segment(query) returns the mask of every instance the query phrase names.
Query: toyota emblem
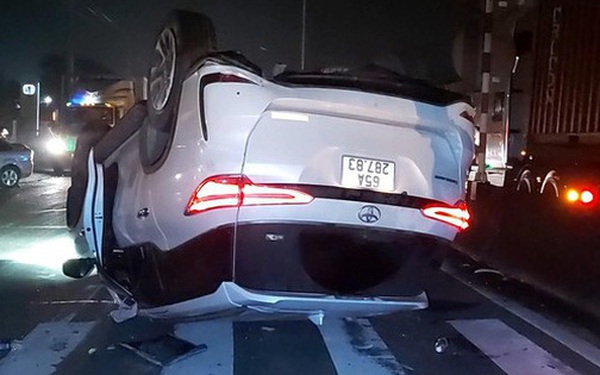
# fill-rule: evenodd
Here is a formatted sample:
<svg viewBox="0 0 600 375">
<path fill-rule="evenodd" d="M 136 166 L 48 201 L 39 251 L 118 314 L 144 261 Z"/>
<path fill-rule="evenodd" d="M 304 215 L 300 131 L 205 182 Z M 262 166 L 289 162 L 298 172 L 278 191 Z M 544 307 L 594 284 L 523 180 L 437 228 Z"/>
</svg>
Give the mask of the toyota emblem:
<svg viewBox="0 0 600 375">
<path fill-rule="evenodd" d="M 370 205 L 366 205 L 361 208 L 358 213 L 358 217 L 362 222 L 370 224 L 379 221 L 381 217 L 381 212 L 377 207 Z"/>
</svg>

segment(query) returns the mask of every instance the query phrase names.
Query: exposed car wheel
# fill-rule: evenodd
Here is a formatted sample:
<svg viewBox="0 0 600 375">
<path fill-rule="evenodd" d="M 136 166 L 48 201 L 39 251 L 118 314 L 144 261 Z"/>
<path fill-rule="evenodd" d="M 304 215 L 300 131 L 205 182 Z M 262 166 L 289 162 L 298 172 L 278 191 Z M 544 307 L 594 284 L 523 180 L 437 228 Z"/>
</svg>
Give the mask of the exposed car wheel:
<svg viewBox="0 0 600 375">
<path fill-rule="evenodd" d="M 4 166 L 0 171 L 0 186 L 9 188 L 17 186 L 21 176 L 20 171 L 17 167 L 13 166 Z"/>
<path fill-rule="evenodd" d="M 143 126 L 140 139 L 140 148 L 142 163 L 146 172 L 156 169 L 168 147 L 174 128 L 181 89 L 183 81 L 191 68 L 202 58 L 216 50 L 216 36 L 214 27 L 211 20 L 202 14 L 185 11 L 173 11 L 165 26 L 157 37 L 149 77 L 148 117 Z"/>
</svg>

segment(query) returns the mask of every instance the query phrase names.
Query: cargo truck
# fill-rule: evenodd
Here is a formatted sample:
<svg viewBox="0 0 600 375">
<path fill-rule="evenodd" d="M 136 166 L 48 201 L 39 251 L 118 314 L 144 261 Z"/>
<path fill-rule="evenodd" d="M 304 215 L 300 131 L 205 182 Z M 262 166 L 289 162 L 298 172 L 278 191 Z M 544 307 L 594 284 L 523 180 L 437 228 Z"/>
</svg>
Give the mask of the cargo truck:
<svg viewBox="0 0 600 375">
<path fill-rule="evenodd" d="M 561 203 L 584 209 L 597 206 L 600 194 L 600 2 L 591 0 L 543 0 L 514 12 L 497 7 L 503 2 L 491 3 L 496 6 L 488 20 L 494 25 L 484 27 L 490 34 L 483 36 L 484 61 L 486 49 L 490 54 L 489 73 L 482 67 L 482 80 L 489 79 L 489 83 L 482 82 L 479 110 L 482 141 L 478 166 L 474 171 L 485 169 L 486 173 L 472 174 L 472 181 L 489 183 L 521 193 L 558 198 Z M 513 46 L 507 46 L 509 40 L 502 35 L 511 33 Z"/>
<path fill-rule="evenodd" d="M 498 270 L 506 277 L 523 281 L 589 313 L 600 316 L 600 300 L 597 283 L 600 258 L 598 247 L 600 240 L 600 139 L 600 2 L 593 0 L 540 0 L 536 1 L 484 1 L 494 9 L 484 19 L 483 48 L 481 90 L 473 96 L 478 105 L 481 144 L 478 153 L 478 165 L 473 169 L 469 203 L 474 218 L 471 230 L 458 240 L 458 246 L 472 257 Z"/>
</svg>

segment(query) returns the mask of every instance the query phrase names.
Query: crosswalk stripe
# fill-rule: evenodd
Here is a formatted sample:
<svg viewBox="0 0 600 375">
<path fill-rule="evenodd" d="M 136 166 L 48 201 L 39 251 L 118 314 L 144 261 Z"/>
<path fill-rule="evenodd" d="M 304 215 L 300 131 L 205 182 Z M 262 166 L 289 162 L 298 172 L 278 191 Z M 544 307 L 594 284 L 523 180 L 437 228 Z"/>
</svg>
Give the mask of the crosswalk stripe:
<svg viewBox="0 0 600 375">
<path fill-rule="evenodd" d="M 498 319 L 480 319 L 478 320 L 454 320 L 449 322 L 454 328 L 481 350 L 484 354 L 509 375 L 575 375 L 577 372 L 514 330 Z"/>
<path fill-rule="evenodd" d="M 491 290 L 475 285 L 467 280 L 451 268 L 445 263 L 442 270 L 453 277 L 457 280 L 509 312 L 520 318 L 564 345 L 590 362 L 599 367 L 600 367 L 600 349 L 594 346 L 585 340 L 573 334 L 559 324 L 553 322 L 532 310 L 523 306 L 515 301 L 506 298 Z"/>
<path fill-rule="evenodd" d="M 62 321 L 47 323 L 41 323 L 26 336 L 20 344 L 20 348 L 16 348 L 0 361 L 0 374 L 12 374 L 45 375 L 53 373 L 57 365 L 80 344 L 96 323 L 92 322 L 69 322 L 64 320 Z"/>
<path fill-rule="evenodd" d="M 206 350 L 201 352 L 192 352 L 174 361 L 163 369 L 162 375 L 187 374 L 198 374 L 229 375 L 233 374 L 234 354 L 233 325 L 231 321 L 225 320 L 215 320 L 211 321 L 194 322 L 177 324 L 174 330 L 174 336 L 198 346 L 206 343 Z"/>
<path fill-rule="evenodd" d="M 339 375 L 362 374 L 377 375 L 404 374 L 403 366 L 398 363 L 383 341 L 367 319 L 325 319 L 323 324 L 319 326 L 319 330 L 329 352 L 335 367 Z"/>
</svg>

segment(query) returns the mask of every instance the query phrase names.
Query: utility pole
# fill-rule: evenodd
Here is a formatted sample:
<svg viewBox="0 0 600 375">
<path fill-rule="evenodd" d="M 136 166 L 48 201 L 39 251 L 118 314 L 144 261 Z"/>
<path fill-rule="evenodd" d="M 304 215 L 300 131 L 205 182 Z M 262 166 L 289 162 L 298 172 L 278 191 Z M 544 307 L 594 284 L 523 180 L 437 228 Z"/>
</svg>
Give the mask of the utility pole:
<svg viewBox="0 0 600 375">
<path fill-rule="evenodd" d="M 36 124 L 36 137 L 39 136 L 40 130 L 40 86 L 41 88 L 40 82 L 37 82 L 36 89 L 36 104 L 35 108 L 36 114 L 36 120 L 35 118 Z"/>
<path fill-rule="evenodd" d="M 67 72 L 66 97 L 70 97 L 73 89 L 75 70 L 74 47 L 74 36 L 73 29 L 74 25 L 73 8 L 73 0 L 68 0 L 68 26 L 67 49 Z"/>
<path fill-rule="evenodd" d="M 303 71 L 305 68 L 305 63 L 306 41 L 306 8 L 307 0 L 303 0 L 302 7 L 302 25 L 301 46 L 301 70 Z"/>
</svg>

